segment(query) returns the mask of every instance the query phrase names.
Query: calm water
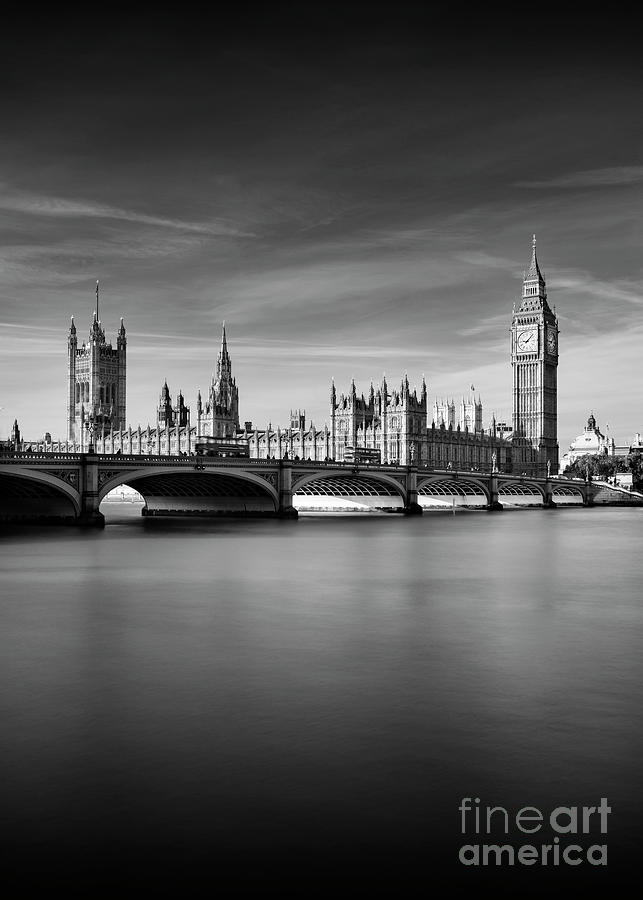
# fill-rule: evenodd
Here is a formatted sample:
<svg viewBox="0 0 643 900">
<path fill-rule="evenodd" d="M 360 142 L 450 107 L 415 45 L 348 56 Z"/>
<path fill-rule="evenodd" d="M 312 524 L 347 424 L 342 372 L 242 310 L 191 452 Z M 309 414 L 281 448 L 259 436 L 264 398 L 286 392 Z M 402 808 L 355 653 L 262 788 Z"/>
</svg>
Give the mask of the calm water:
<svg viewBox="0 0 643 900">
<path fill-rule="evenodd" d="M 546 874 L 551 897 L 591 874 L 600 888 L 631 871 L 638 852 L 643 764 L 643 614 L 642 510 L 612 509 L 436 514 L 413 520 L 395 516 L 303 517 L 297 522 L 128 521 L 116 506 L 104 532 L 28 529 L 0 537 L 2 588 L 0 650 L 2 695 L 2 835 L 9 876 L 95 893 L 100 886 L 147 897 L 172 884 L 176 896 L 193 895 L 195 883 L 275 886 L 303 897 L 324 888 L 331 897 L 350 885 L 353 895 L 395 883 L 403 895 L 427 895 L 440 877 L 475 894 L 486 873 L 461 866 L 456 856 L 463 839 L 458 806 L 464 795 L 515 811 L 524 806 L 595 805 L 605 796 L 612 807 L 608 835 L 579 843 L 609 843 L 609 869 L 582 866 L 547 872 L 541 867 L 486 871 L 498 891 L 541 889 Z M 543 844 L 552 836 L 521 836 L 514 827 L 503 842 Z"/>
</svg>

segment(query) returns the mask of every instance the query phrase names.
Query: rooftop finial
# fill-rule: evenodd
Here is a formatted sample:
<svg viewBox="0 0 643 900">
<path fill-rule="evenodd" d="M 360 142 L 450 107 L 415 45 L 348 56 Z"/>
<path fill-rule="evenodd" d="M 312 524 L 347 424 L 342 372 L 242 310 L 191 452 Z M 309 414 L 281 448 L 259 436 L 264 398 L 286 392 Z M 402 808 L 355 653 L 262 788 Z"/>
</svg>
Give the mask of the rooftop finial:
<svg viewBox="0 0 643 900">
<path fill-rule="evenodd" d="M 544 283 L 544 280 L 540 271 L 537 259 L 536 250 L 536 235 L 532 234 L 532 254 L 529 269 L 524 275 L 524 280 L 538 279 Z"/>
</svg>

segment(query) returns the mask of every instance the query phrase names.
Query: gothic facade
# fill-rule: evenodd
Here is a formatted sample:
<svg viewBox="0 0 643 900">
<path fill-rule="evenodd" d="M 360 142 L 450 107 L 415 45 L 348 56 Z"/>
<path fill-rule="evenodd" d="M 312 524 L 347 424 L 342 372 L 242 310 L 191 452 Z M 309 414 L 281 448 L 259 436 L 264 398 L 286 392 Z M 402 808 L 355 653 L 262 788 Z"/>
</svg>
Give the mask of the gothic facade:
<svg viewBox="0 0 643 900">
<path fill-rule="evenodd" d="M 157 426 L 162 429 L 179 427 L 182 428 L 189 427 L 190 423 L 190 408 L 186 406 L 182 392 L 179 391 L 176 402 L 173 406 L 167 381 L 165 381 L 160 393 L 159 404 L 157 411 Z"/>
<path fill-rule="evenodd" d="M 367 398 L 363 393 L 358 396 L 354 380 L 348 393 L 337 394 L 334 383 L 331 388 L 330 405 L 330 423 L 331 439 L 334 449 L 333 458 L 342 462 L 348 449 L 362 448 L 380 451 L 381 462 L 405 464 L 411 461 L 411 446 L 417 462 L 420 458 L 419 447 L 427 432 L 427 394 L 426 383 L 423 377 L 419 395 L 416 387 L 412 392 L 406 374 L 397 389 L 389 389 L 385 377 L 376 391 L 372 383 Z"/>
<path fill-rule="evenodd" d="M 29 443 L 32 449 L 52 449 L 60 451 L 109 453 L 166 455 L 195 453 L 200 443 L 217 440 L 247 446 L 251 458 L 293 458 L 338 461 L 351 460 L 360 448 L 382 463 L 470 469 L 497 467 L 503 470 L 541 475 L 558 472 L 557 407 L 558 322 L 548 304 L 545 281 L 539 268 L 534 237 L 530 267 L 524 276 L 520 307 L 514 305 L 511 334 L 511 360 L 513 376 L 513 428 L 492 421 L 490 429 L 482 428 L 482 401 L 472 393 L 461 399 L 458 410 L 453 399 L 435 399 L 429 417 L 426 380 L 412 390 L 407 375 L 392 389 L 384 377 L 376 389 L 372 382 L 366 396 L 358 393 L 353 380 L 347 393 L 337 393 L 334 382 L 330 388 L 329 423 L 320 428 L 306 421 L 305 413 L 292 409 L 288 427 L 253 428 L 251 422 L 240 423 L 238 390 L 227 345 L 225 323 L 222 329 L 221 346 L 206 396 L 198 392 L 195 422 L 180 390 L 174 402 L 166 381 L 161 389 L 154 426 L 126 428 L 126 334 L 122 318 L 115 348 L 107 341 L 98 314 L 98 284 L 95 311 L 87 342 L 79 346 L 73 316 L 68 339 L 68 372 L 67 441 Z"/>
<path fill-rule="evenodd" d="M 471 394 L 466 398 L 462 396 L 459 407 L 459 414 L 456 420 L 456 405 L 453 399 L 436 398 L 433 405 L 433 421 L 435 425 L 455 428 L 459 426 L 462 431 L 466 430 L 476 433 L 482 431 L 482 417 L 483 409 L 480 397 L 476 398 Z"/>
<path fill-rule="evenodd" d="M 212 437 L 234 442 L 247 443 L 247 429 L 240 429 L 238 392 L 227 347 L 226 331 L 223 325 L 221 347 L 205 403 L 199 390 L 197 402 L 197 422 L 192 424 L 190 409 L 180 390 L 174 404 L 166 380 L 160 393 L 155 426 L 125 428 L 125 331 L 122 318 L 117 347 L 115 351 L 105 342 L 104 333 L 95 313 L 89 344 L 77 351 L 82 363 L 72 370 L 72 347 L 76 351 L 76 333 L 73 321 L 70 333 L 70 385 L 73 371 L 76 382 L 84 386 L 75 392 L 81 401 L 75 410 L 78 420 L 68 431 L 68 441 L 55 443 L 56 449 L 62 451 L 87 452 L 91 441 L 95 452 L 113 454 L 177 455 L 194 453 L 200 438 Z M 84 378 L 88 370 L 97 374 L 94 380 Z M 116 398 L 116 412 L 111 405 L 114 394 Z M 87 409 L 83 404 L 83 397 L 89 398 Z M 34 449 L 42 443 L 34 441 Z M 72 392 L 70 387 L 70 410 Z"/>
<path fill-rule="evenodd" d="M 239 395 L 235 380 L 232 374 L 231 361 L 227 347 L 225 322 L 222 327 L 221 349 L 217 360 L 216 369 L 213 374 L 205 404 L 199 390 L 197 401 L 197 432 L 200 437 L 210 437 L 225 440 L 235 439 L 239 430 Z"/>
<path fill-rule="evenodd" d="M 332 460 L 342 463 L 350 450 L 361 449 L 378 451 L 381 463 L 406 465 L 412 462 L 437 468 L 490 469 L 495 462 L 499 469 L 510 472 L 512 463 L 512 444 L 496 430 L 494 421 L 489 432 L 482 429 L 482 405 L 480 400 L 463 401 L 461 412 L 467 410 L 473 416 L 474 430 L 450 422 L 448 426 L 434 421 L 427 428 L 427 388 L 423 378 L 420 391 L 411 389 L 406 375 L 397 390 L 390 390 L 385 378 L 377 389 L 371 384 L 368 395 L 358 394 L 353 381 L 348 393 L 338 394 L 333 382 L 330 394 L 330 424 L 318 429 L 312 423 L 306 428 L 304 416 L 291 414 L 291 426 L 285 429 L 269 427 L 249 432 L 250 458 L 290 457 L 316 461 Z"/>
<path fill-rule="evenodd" d="M 124 323 L 121 317 L 116 347 L 106 341 L 105 332 L 95 310 L 87 342 L 79 346 L 76 327 L 72 315 L 68 341 L 68 392 L 67 415 L 67 440 L 75 446 L 83 448 L 88 445 L 89 431 L 105 433 L 125 429 L 126 419 L 126 354 L 127 344 Z M 98 288 L 97 284 L 97 306 L 98 302 Z"/>
<path fill-rule="evenodd" d="M 559 451 L 557 435 L 557 377 L 558 355 L 558 321 L 547 300 L 546 284 L 540 270 L 536 254 L 536 239 L 534 234 L 530 267 L 524 276 L 521 303 L 518 309 L 514 307 L 511 332 L 511 358 L 513 377 L 513 423 L 514 471 L 536 475 L 557 474 L 559 465 Z"/>
</svg>

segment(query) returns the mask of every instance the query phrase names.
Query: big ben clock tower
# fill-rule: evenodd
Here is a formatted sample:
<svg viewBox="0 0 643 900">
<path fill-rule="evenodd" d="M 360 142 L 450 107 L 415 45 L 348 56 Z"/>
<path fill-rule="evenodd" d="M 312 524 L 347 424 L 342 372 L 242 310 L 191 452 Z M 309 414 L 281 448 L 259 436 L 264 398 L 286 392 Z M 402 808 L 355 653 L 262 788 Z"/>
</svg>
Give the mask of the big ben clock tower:
<svg viewBox="0 0 643 900">
<path fill-rule="evenodd" d="M 521 304 L 518 310 L 514 309 L 511 332 L 511 355 L 513 375 L 513 465 L 515 473 L 525 472 L 532 475 L 557 474 L 559 462 L 559 451 L 557 435 L 557 396 L 558 328 L 557 318 L 548 305 L 545 281 L 540 271 L 536 254 L 536 239 L 534 234 L 530 267 L 524 277 Z"/>
</svg>

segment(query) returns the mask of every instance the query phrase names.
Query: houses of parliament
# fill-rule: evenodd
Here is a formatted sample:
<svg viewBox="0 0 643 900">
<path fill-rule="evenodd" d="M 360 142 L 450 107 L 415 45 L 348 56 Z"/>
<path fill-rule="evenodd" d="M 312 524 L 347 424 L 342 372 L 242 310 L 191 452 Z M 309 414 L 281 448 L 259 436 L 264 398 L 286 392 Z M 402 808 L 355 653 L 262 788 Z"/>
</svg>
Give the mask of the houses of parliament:
<svg viewBox="0 0 643 900">
<path fill-rule="evenodd" d="M 342 461 L 360 447 L 384 463 L 459 469 L 497 469 L 535 475 L 558 473 L 557 406 L 558 323 L 548 303 L 545 280 L 538 265 L 534 235 L 530 265 L 523 278 L 522 296 L 512 311 L 510 348 L 513 416 L 510 428 L 493 420 L 486 430 L 482 424 L 482 401 L 473 394 L 461 398 L 457 407 L 454 400 L 435 399 L 429 415 L 427 383 L 412 388 L 406 375 L 394 387 L 384 378 L 365 393 L 359 393 L 353 381 L 345 393 L 338 393 L 333 382 L 329 396 L 329 421 L 319 429 L 297 409 L 284 427 L 257 428 L 239 418 L 239 392 L 233 373 L 224 323 L 219 352 L 211 382 L 203 397 L 198 391 L 195 416 L 180 391 L 173 402 L 167 382 L 162 385 L 153 426 L 126 427 L 126 331 L 122 318 L 114 346 L 108 342 L 98 314 L 98 282 L 96 307 L 87 340 L 80 345 L 73 317 L 68 337 L 67 440 L 52 442 L 21 442 L 17 422 L 11 440 L 23 448 L 86 452 L 91 445 L 95 453 L 172 455 L 195 453 L 198 444 L 207 439 L 247 446 L 250 458 L 281 458 Z"/>
</svg>

